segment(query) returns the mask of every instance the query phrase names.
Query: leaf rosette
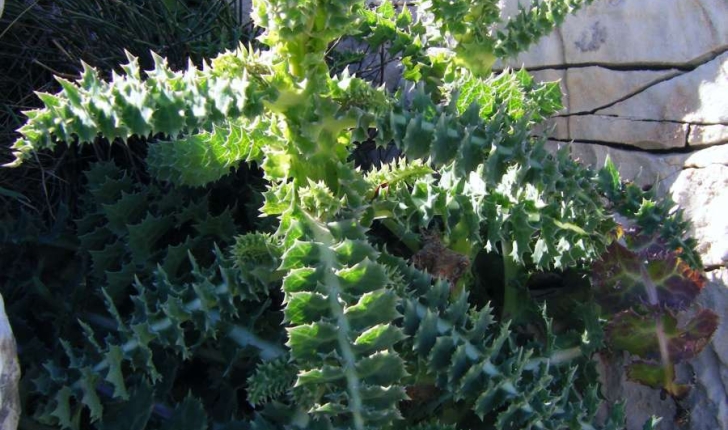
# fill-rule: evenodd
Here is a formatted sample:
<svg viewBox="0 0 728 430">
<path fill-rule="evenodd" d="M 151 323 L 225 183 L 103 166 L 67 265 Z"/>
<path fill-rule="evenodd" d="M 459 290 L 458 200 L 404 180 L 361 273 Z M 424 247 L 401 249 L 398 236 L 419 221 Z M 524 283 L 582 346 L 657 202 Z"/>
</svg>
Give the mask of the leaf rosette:
<svg viewBox="0 0 728 430">
<path fill-rule="evenodd" d="M 700 309 L 681 324 L 678 314 L 692 305 L 707 281 L 701 273 L 693 269 L 677 255 L 681 251 L 671 249 L 664 241 L 633 230 L 627 233 L 622 242 L 614 241 L 608 248 L 602 259 L 592 264 L 592 284 L 595 289 L 595 298 L 605 312 L 612 315 L 605 328 L 606 340 L 610 348 L 626 351 L 641 358 L 627 365 L 627 375 L 629 379 L 654 388 L 660 388 L 676 398 L 682 398 L 689 392 L 689 386 L 675 382 L 675 363 L 693 358 L 698 355 L 709 342 L 718 325 L 718 316 L 710 309 Z"/>
<path fill-rule="evenodd" d="M 705 278 L 701 273 L 693 269 L 663 243 L 656 241 L 643 245 L 635 250 L 614 240 L 600 260 L 592 265 L 592 278 L 598 302 L 607 312 L 617 312 L 639 304 L 646 305 L 656 305 L 678 311 L 683 310 L 693 303 L 705 284 Z M 639 245 L 635 239 L 632 244 Z"/>
</svg>

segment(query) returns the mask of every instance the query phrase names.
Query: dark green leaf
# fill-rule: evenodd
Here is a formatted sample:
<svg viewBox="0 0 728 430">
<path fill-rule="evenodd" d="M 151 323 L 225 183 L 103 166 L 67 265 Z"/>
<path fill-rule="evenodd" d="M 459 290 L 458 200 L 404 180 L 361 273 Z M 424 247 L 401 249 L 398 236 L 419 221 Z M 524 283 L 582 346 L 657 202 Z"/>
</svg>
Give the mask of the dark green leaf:
<svg viewBox="0 0 728 430">
<path fill-rule="evenodd" d="M 162 430 L 208 430 L 208 422 L 204 407 L 201 401 L 188 393 L 184 400 L 176 406 L 170 419 L 163 425 Z"/>
</svg>

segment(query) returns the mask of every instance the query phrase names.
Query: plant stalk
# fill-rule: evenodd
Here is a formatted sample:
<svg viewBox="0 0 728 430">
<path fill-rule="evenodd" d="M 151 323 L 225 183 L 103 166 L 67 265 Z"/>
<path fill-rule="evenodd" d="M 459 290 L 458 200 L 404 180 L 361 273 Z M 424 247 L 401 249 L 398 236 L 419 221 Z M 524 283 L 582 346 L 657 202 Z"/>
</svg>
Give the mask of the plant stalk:
<svg viewBox="0 0 728 430">
<path fill-rule="evenodd" d="M 510 243 L 505 242 L 501 242 L 501 246 L 504 270 L 504 297 L 502 313 L 502 319 L 518 320 L 523 311 L 523 305 L 528 298 L 525 295 L 518 282 L 519 272 L 519 265 L 511 258 L 512 247 Z"/>
<path fill-rule="evenodd" d="M 655 322 L 656 335 L 660 352 L 661 362 L 664 372 L 664 385 L 668 392 L 673 393 L 674 379 L 675 374 L 674 365 L 669 356 L 668 344 L 662 319 L 662 315 L 659 313 L 654 316 Z M 640 267 L 641 277 L 647 291 L 648 299 L 651 306 L 659 307 L 659 300 L 657 294 L 657 289 L 643 263 Z"/>
</svg>

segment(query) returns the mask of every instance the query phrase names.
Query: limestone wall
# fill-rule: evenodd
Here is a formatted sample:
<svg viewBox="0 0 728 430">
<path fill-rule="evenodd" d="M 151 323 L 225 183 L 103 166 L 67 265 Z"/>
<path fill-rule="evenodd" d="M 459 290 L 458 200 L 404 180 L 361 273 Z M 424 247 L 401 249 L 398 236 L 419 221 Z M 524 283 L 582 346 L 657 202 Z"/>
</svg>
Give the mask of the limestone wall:
<svg viewBox="0 0 728 430">
<path fill-rule="evenodd" d="M 701 305 L 714 309 L 721 317 L 721 322 L 712 342 L 701 355 L 681 370 L 683 380 L 694 380 L 695 386 L 689 398 L 681 405 L 689 411 L 687 421 L 673 401 L 660 399 L 658 393 L 624 381 L 623 375 L 614 383 L 607 382 L 606 395 L 615 398 L 626 396 L 630 429 L 640 428 L 648 411 L 665 416 L 659 429 L 728 429 L 728 241 L 728 77 L 728 0 L 597 0 L 593 4 L 567 20 L 561 28 L 507 65 L 526 68 L 542 80 L 560 80 L 565 96 L 565 109 L 551 121 L 551 129 L 543 131 L 555 145 L 570 144 L 573 155 L 586 163 L 601 166 L 608 155 L 616 163 L 624 177 L 642 184 L 654 184 L 661 193 L 670 193 L 694 224 L 693 231 L 710 280 L 699 301 Z M 505 13 L 514 13 L 518 1 L 504 0 Z"/>
<path fill-rule="evenodd" d="M 553 136 L 558 139 L 624 145 L 646 149 L 692 148 L 728 142 L 728 99 L 725 92 L 728 87 L 728 3 L 724 0 L 598 0 L 575 16 L 568 18 L 562 27 L 511 63 L 518 66 L 523 65 L 545 80 L 561 79 L 565 95 L 565 110 L 556 122 L 558 126 Z M 511 14 L 516 8 L 517 0 L 505 0 L 505 10 Z"/>
<path fill-rule="evenodd" d="M 3 299 L 0 294 L 0 430 L 15 430 L 18 426 L 20 411 L 19 383 L 20 377 L 20 366 L 18 360 L 16 344 L 12 329 L 8 320 L 6 313 Z"/>
</svg>

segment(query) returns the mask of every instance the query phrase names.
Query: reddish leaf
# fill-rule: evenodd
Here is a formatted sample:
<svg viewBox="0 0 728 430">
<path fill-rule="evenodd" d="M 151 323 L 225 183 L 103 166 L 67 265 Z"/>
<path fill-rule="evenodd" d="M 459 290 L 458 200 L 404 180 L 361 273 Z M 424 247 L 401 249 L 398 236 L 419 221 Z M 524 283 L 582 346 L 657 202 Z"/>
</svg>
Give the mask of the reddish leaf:
<svg viewBox="0 0 728 430">
<path fill-rule="evenodd" d="M 606 327 L 606 339 L 609 346 L 614 349 L 624 350 L 645 359 L 661 360 L 658 339 L 658 331 L 655 315 L 649 314 L 641 315 L 632 310 L 627 310 L 616 314 Z M 677 318 L 669 312 L 665 312 L 660 316 L 670 362 L 675 363 L 695 357 L 708 343 L 718 324 L 718 316 L 710 310 L 703 309 L 683 327 L 678 327 Z"/>
<path fill-rule="evenodd" d="M 636 280 L 630 277 L 635 273 L 640 274 L 640 264 L 635 254 L 619 244 L 615 241 L 608 248 L 602 259 L 593 263 L 592 268 L 592 283 L 596 290 L 595 299 L 606 311 L 615 313 L 629 307 L 636 302 L 639 303 L 644 292 L 634 288 Z"/>
<path fill-rule="evenodd" d="M 671 359 L 677 362 L 690 359 L 698 355 L 709 342 L 718 325 L 718 315 L 708 309 L 703 309 L 687 323 L 684 328 L 677 331 L 675 336 L 670 336 L 668 346 Z"/>
<path fill-rule="evenodd" d="M 656 330 L 655 316 L 651 315 L 640 315 L 630 309 L 621 312 L 617 314 L 610 320 L 605 328 L 606 341 L 610 348 L 618 350 L 623 350 L 646 359 L 660 359 L 660 353 Z"/>
<path fill-rule="evenodd" d="M 683 326 L 678 326 L 676 313 L 691 305 L 706 283 L 702 274 L 692 269 L 678 257 L 678 252 L 671 249 L 661 242 L 632 231 L 623 236 L 629 248 L 616 241 L 610 245 L 601 260 L 592 264 L 592 284 L 595 290 L 595 298 L 605 311 L 615 314 L 605 327 L 606 341 L 611 348 L 625 351 L 651 361 L 638 361 L 628 366 L 627 376 L 632 380 L 654 388 L 661 388 L 675 398 L 682 398 L 689 392 L 688 386 L 675 383 L 674 364 L 694 357 L 701 352 L 717 328 L 718 316 L 710 310 L 701 310 Z"/>
<path fill-rule="evenodd" d="M 596 290 L 596 299 L 605 310 L 614 313 L 641 304 L 651 304 L 681 310 L 689 306 L 700 292 L 705 282 L 704 277 L 678 258 L 676 252 L 669 250 L 664 244 L 652 243 L 635 252 L 615 241 L 608 248 L 602 259 L 592 264 L 592 283 Z M 654 285 L 657 303 L 650 299 L 649 290 Z"/>
</svg>

